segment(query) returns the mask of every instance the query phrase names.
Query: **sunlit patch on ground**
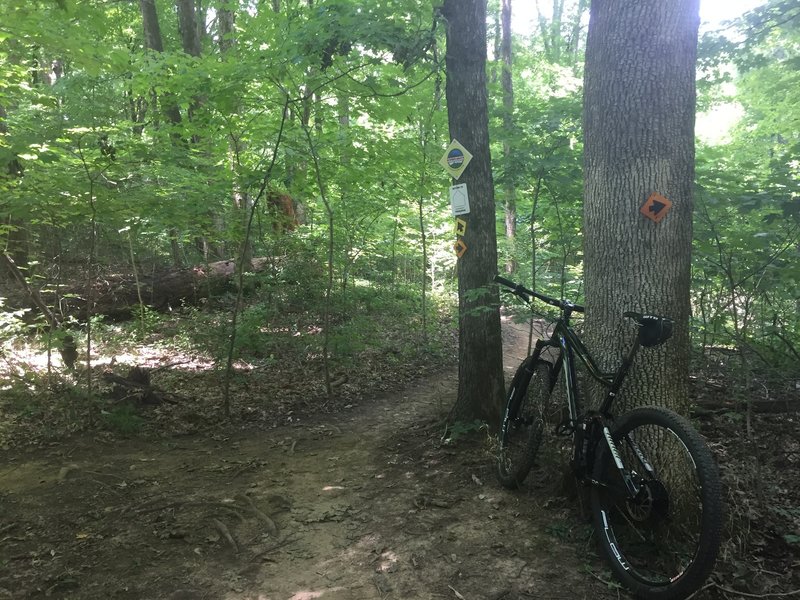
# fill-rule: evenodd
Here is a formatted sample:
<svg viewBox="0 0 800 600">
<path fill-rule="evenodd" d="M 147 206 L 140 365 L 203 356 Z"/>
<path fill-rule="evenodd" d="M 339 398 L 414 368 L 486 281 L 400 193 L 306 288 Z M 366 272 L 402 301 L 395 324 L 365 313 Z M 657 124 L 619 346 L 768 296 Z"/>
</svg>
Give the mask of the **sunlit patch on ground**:
<svg viewBox="0 0 800 600">
<path fill-rule="evenodd" d="M 394 567 L 398 560 L 397 556 L 394 552 L 390 550 L 386 550 L 380 554 L 380 559 L 376 570 L 383 572 L 388 572 Z"/>
<path fill-rule="evenodd" d="M 314 591 L 307 590 L 305 591 L 300 591 L 294 594 L 289 600 L 311 600 L 323 597 L 326 593 L 331 592 L 339 591 L 344 588 L 338 587 L 334 588 L 329 588 L 324 590 Z"/>
</svg>

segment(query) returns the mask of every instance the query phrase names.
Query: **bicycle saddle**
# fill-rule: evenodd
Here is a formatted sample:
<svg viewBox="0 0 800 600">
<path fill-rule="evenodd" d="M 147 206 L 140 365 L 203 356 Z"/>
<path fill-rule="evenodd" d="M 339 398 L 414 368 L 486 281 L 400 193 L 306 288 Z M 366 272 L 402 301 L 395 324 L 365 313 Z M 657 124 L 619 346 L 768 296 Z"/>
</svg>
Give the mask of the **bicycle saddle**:
<svg viewBox="0 0 800 600">
<path fill-rule="evenodd" d="M 646 315 L 634 312 L 625 312 L 624 316 L 629 317 L 634 319 L 639 329 L 638 334 L 640 344 L 645 347 L 653 347 L 661 344 L 671 337 L 673 330 L 674 321 L 667 317 L 652 315 Z"/>
</svg>

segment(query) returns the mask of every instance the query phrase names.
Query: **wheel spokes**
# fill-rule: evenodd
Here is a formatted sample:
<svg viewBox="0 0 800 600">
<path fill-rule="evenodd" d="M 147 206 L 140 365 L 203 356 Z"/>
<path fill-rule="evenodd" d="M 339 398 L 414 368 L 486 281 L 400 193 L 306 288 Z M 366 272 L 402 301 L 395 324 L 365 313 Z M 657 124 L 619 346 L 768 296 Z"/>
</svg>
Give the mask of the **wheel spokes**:
<svg viewBox="0 0 800 600">
<path fill-rule="evenodd" d="M 670 429 L 654 425 L 643 425 L 624 435 L 625 442 L 617 445 L 623 464 L 629 468 L 635 465 L 645 470 L 643 475 L 631 469 L 630 476 L 635 479 L 639 491 L 636 495 L 606 494 L 608 502 L 606 516 L 609 539 L 624 557 L 624 562 L 633 575 L 643 581 L 654 584 L 667 584 L 679 576 L 692 561 L 699 545 L 702 513 L 699 482 L 692 458 L 684 444 Z M 621 479 L 621 474 L 609 474 L 610 480 Z M 608 469 L 616 470 L 616 466 L 610 460 Z"/>
</svg>

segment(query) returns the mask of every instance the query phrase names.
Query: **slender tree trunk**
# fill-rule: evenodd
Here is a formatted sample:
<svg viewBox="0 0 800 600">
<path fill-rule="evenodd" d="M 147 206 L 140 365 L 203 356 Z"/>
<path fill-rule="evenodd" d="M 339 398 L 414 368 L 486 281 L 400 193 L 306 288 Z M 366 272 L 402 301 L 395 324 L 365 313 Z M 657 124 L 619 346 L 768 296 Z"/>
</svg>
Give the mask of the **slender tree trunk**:
<svg viewBox="0 0 800 600">
<path fill-rule="evenodd" d="M 352 262 L 351 258 L 353 251 L 358 224 L 348 215 L 349 204 L 352 194 L 348 179 L 345 178 L 340 184 L 339 221 L 345 230 L 345 241 L 341 250 L 342 263 L 341 284 L 342 293 L 347 289 Z M 351 152 L 350 129 L 350 115 L 351 109 L 348 95 L 340 91 L 337 95 L 337 107 L 339 162 L 345 172 L 349 169 Z"/>
<path fill-rule="evenodd" d="M 233 36 L 235 21 L 235 12 L 229 8 L 229 4 L 226 0 L 222 0 L 216 8 L 217 18 L 217 23 L 218 43 L 220 51 L 223 54 L 231 49 L 235 43 L 235 39 Z"/>
<path fill-rule="evenodd" d="M 428 256 L 428 244 L 425 227 L 424 210 L 426 195 L 428 160 L 428 127 L 430 120 L 422 121 L 420 125 L 420 145 L 421 153 L 418 203 L 418 214 L 422 252 L 421 304 L 422 322 L 422 343 L 427 345 L 427 310 L 428 276 L 429 261 Z"/>
<path fill-rule="evenodd" d="M 458 261 L 459 315 L 459 383 L 457 401 L 451 413 L 451 421 L 466 421 L 478 418 L 497 426 L 504 393 L 498 290 L 491 282 L 497 271 L 495 209 L 489 147 L 486 77 L 486 0 L 445 0 L 442 13 L 447 22 L 446 68 L 447 72 L 446 92 L 450 137 L 457 139 L 474 157 L 458 181 L 467 185 L 471 213 L 460 217 L 468 223 L 462 239 L 467 249 Z"/>
<path fill-rule="evenodd" d="M 391 258 L 391 277 L 392 291 L 395 291 L 397 287 L 398 269 L 397 258 L 397 244 L 399 228 L 399 222 L 400 204 L 398 203 L 395 208 L 395 211 L 392 218 L 393 223 L 391 241 L 391 250 L 390 254 Z"/>
<path fill-rule="evenodd" d="M 142 15 L 145 44 L 146 48 L 160 53 L 164 51 L 163 42 L 156 6 L 154 0 L 139 0 L 141 15 Z M 179 234 L 176 227 L 170 227 L 168 233 L 173 265 L 177 268 L 181 267 L 183 263 L 180 249 Z M 172 125 L 179 125 L 182 120 L 179 108 L 176 104 L 162 97 L 161 101 L 162 109 L 167 118 Z M 179 139 L 179 135 L 175 134 L 171 137 L 175 140 Z M 154 91 L 152 97 L 157 98 Z"/>
<path fill-rule="evenodd" d="M 537 290 L 537 246 L 536 223 L 537 212 L 540 195 L 543 182 L 543 173 L 540 169 L 534 189 L 529 222 L 529 227 L 531 254 L 531 289 Z M 534 321 L 532 317 L 529 324 L 528 349 L 527 351 L 529 355 L 534 345 L 533 333 L 534 335 Z"/>
<path fill-rule="evenodd" d="M 509 255 L 506 261 L 505 268 L 506 273 L 511 274 L 516 270 L 515 245 L 517 219 L 516 196 L 516 189 L 513 170 L 511 166 L 512 154 L 513 116 L 514 104 L 512 70 L 512 35 L 511 30 L 512 0 L 502 0 L 501 20 L 502 24 L 502 40 L 501 45 L 503 104 L 503 150 L 505 163 L 504 200 L 505 232 Z"/>
<path fill-rule="evenodd" d="M 561 33 L 564 9 L 564 0 L 553 0 L 552 7 L 552 19 L 550 25 L 550 36 L 552 45 L 553 53 L 551 57 L 554 62 L 560 63 L 562 56 L 562 50 L 564 46 L 564 41 Z"/>
<path fill-rule="evenodd" d="M 331 322 L 332 302 L 334 275 L 334 255 L 335 251 L 334 220 L 334 211 L 328 198 L 320 166 L 319 155 L 311 135 L 311 131 L 308 125 L 302 125 L 306 136 L 315 170 L 317 184 L 326 213 L 327 223 L 327 279 L 325 293 L 325 305 L 323 317 L 323 371 L 327 397 L 332 395 L 330 356 Z"/>
<path fill-rule="evenodd" d="M 145 47 L 150 50 L 161 53 L 164 51 L 163 41 L 156 7 L 155 0 L 139 0 L 141 14 L 142 16 Z M 177 105 L 166 98 L 158 98 L 155 92 L 153 92 L 153 97 L 160 101 L 162 110 L 171 124 L 175 125 L 181 123 L 181 116 L 180 111 Z"/>
<path fill-rule="evenodd" d="M 581 36 L 583 16 L 587 9 L 589 4 L 589 0 L 578 0 L 576 12 L 573 22 L 569 40 L 568 41 L 568 50 L 572 55 L 574 62 L 578 62 L 580 57 L 582 36 Z"/>
<path fill-rule="evenodd" d="M 673 336 L 663 347 L 641 351 L 623 396 L 630 405 L 657 404 L 688 412 L 689 297 L 694 167 L 695 69 L 699 0 L 675 0 L 663 1 L 593 0 L 586 53 L 584 121 L 585 146 L 584 233 L 587 337 L 605 368 L 616 368 L 634 336 L 634 327 L 621 314 L 628 310 L 670 316 L 677 322 Z M 673 202 L 671 210 L 658 223 L 645 217 L 639 209 L 655 191 Z"/>
<path fill-rule="evenodd" d="M 175 1 L 178 16 L 179 32 L 181 36 L 183 50 L 188 54 L 198 58 L 201 54 L 201 40 L 200 29 L 198 25 L 198 16 L 195 10 L 195 0 L 177 0 Z"/>
<path fill-rule="evenodd" d="M 234 207 L 238 209 L 240 213 L 243 230 L 247 229 L 246 225 L 249 218 L 252 201 L 247 192 L 241 185 L 241 157 L 246 148 L 246 143 L 238 134 L 230 136 L 229 146 L 231 158 L 230 163 L 233 174 L 233 183 L 232 196 Z M 217 21 L 220 52 L 224 55 L 230 55 L 236 51 L 236 40 L 234 30 L 236 13 L 229 8 L 230 4 L 226 0 L 222 0 L 217 7 Z M 241 261 L 245 271 L 251 271 L 254 252 L 252 241 L 248 235 L 241 247 Z M 232 115 L 237 115 L 239 111 L 239 106 L 233 106 Z"/>
<path fill-rule="evenodd" d="M 159 52 L 163 52 L 163 42 L 155 2 L 155 0 L 139 0 L 140 9 L 143 21 L 143 27 L 145 43 L 145 47 Z"/>
<path fill-rule="evenodd" d="M 202 39 L 204 31 L 204 14 L 195 8 L 195 0 L 176 0 L 176 6 L 178 17 L 178 24 L 184 52 L 192 57 L 200 57 L 202 50 Z M 204 102 L 201 97 L 195 95 L 187 111 L 187 117 L 189 121 L 193 120 L 195 114 Z M 191 141 L 196 144 L 201 137 L 194 133 Z"/>
<path fill-rule="evenodd" d="M 14 214 L 13 207 L 6 204 L 0 196 L 0 208 L 3 214 L 3 224 L 9 226 L 5 239 L 0 238 L 1 250 L 7 252 L 17 266 L 24 269 L 28 267 L 29 257 L 29 243 L 28 226 L 23 220 Z M 22 177 L 23 169 L 18 159 L 14 156 L 4 164 L 0 164 L 0 183 L 4 180 L 15 180 Z M 0 104 L 0 139 L 4 138 L 8 133 L 7 119 L 8 115 L 4 106 Z"/>
</svg>

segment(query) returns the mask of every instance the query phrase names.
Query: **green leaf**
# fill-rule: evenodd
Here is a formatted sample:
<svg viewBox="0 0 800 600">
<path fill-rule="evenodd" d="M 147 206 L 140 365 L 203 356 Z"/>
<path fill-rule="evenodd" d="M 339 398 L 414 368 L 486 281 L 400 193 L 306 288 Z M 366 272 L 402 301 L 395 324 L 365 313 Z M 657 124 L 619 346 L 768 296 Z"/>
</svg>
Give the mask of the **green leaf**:
<svg viewBox="0 0 800 600">
<path fill-rule="evenodd" d="M 783 537 L 786 542 L 791 545 L 800 545 L 800 535 L 792 534 L 784 534 Z"/>
</svg>

